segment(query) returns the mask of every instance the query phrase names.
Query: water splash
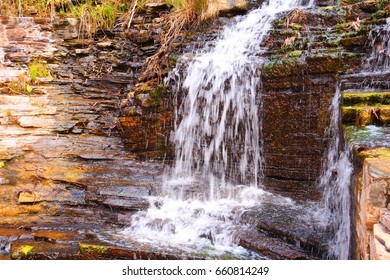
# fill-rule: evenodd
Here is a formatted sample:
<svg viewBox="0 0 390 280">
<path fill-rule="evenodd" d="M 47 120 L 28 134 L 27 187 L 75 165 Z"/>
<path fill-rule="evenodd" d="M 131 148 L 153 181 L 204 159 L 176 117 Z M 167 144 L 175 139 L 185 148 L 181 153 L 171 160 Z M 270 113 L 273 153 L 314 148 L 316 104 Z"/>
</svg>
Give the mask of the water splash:
<svg viewBox="0 0 390 280">
<path fill-rule="evenodd" d="M 288 1 L 270 1 L 246 16 L 238 18 L 235 24 L 225 29 L 213 49 L 202 50 L 196 56 L 189 59 L 187 68 L 185 72 L 179 67 L 172 74 L 176 87 L 174 92 L 181 93 L 186 92 L 186 96 L 182 99 L 177 114 L 177 120 L 173 141 L 175 145 L 176 162 L 172 174 L 173 178 L 188 178 L 195 181 L 199 179 L 190 177 L 200 174 L 206 181 L 209 187 L 209 199 L 220 199 L 221 189 L 230 181 L 235 180 L 239 183 L 260 185 L 262 176 L 262 155 L 261 118 L 259 118 L 261 106 L 261 91 L 257 90 L 260 80 L 258 70 L 263 60 L 259 56 L 262 52 L 260 45 L 267 33 L 271 29 L 271 25 L 277 14 L 299 6 L 300 1 L 292 0 Z"/>
<path fill-rule="evenodd" d="M 176 112 L 176 127 L 172 140 L 175 145 L 176 161 L 166 181 L 159 197 L 151 198 L 151 206 L 147 211 L 138 213 L 132 217 L 132 225 L 123 233 L 144 242 L 172 245 L 197 251 L 212 246 L 215 252 L 228 252 L 248 258 L 254 257 L 238 245 L 238 232 L 243 230 L 243 225 L 239 224 L 240 216 L 245 209 L 261 204 L 264 199 L 275 204 L 290 205 L 294 203 L 289 199 L 272 194 L 260 189 L 263 163 L 262 157 L 261 116 L 261 93 L 259 89 L 260 75 L 259 70 L 262 60 L 260 56 L 263 51 L 260 46 L 278 13 L 301 7 L 301 0 L 270 0 L 263 4 L 261 8 L 253 11 L 245 16 L 237 17 L 231 25 L 226 27 L 213 47 L 208 46 L 194 55 L 185 57 L 171 74 L 170 83 L 175 85 L 175 93 L 186 95 L 178 98 L 180 104 Z"/>
<path fill-rule="evenodd" d="M 334 234 L 328 243 L 329 249 L 328 253 L 330 258 L 341 259 L 348 259 L 350 250 L 351 234 L 351 192 L 350 188 L 353 169 L 348 143 L 343 141 L 343 133 L 341 125 L 340 106 L 341 92 L 340 87 L 338 85 L 330 107 L 331 117 L 330 124 L 326 133 L 329 140 L 329 144 L 327 154 L 323 166 L 323 171 L 319 181 L 319 187 L 324 190 L 323 200 L 324 204 L 326 219 L 328 221 L 327 225 Z"/>
<path fill-rule="evenodd" d="M 372 30 L 369 34 L 369 39 L 368 37 L 369 45 L 370 50 L 371 48 L 371 53 L 369 58 L 365 64 L 365 69 L 370 72 L 378 72 L 382 73 L 390 71 L 390 18 L 387 17 L 386 24 L 378 26 Z"/>
</svg>

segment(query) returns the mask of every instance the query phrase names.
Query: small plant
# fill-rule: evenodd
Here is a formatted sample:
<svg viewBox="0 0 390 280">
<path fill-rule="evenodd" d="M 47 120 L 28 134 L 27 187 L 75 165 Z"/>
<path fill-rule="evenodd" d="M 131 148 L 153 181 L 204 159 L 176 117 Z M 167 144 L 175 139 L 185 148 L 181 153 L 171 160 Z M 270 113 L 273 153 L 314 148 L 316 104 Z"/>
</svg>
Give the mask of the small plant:
<svg viewBox="0 0 390 280">
<path fill-rule="evenodd" d="M 37 78 L 50 78 L 51 76 L 50 71 L 47 69 L 46 64 L 45 64 L 41 62 L 32 62 L 29 67 L 29 71 L 30 77 L 32 82 L 36 82 Z"/>
<path fill-rule="evenodd" d="M 20 74 L 19 76 L 18 74 L 17 80 L 11 82 L 6 88 L 6 92 L 10 94 L 20 94 L 31 93 L 33 90 L 33 88 L 29 85 L 30 79 L 26 74 Z"/>
</svg>

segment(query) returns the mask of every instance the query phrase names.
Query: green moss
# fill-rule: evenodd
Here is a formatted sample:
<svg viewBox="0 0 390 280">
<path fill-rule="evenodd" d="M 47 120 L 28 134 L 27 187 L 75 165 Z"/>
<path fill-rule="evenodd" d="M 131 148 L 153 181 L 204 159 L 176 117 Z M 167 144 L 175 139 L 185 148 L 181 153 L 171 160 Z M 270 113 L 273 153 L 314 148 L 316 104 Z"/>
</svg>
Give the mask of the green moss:
<svg viewBox="0 0 390 280">
<path fill-rule="evenodd" d="M 27 255 L 36 248 L 34 246 L 26 245 L 24 246 L 20 249 L 20 252 L 25 255 Z"/>
<path fill-rule="evenodd" d="M 298 57 L 302 55 L 303 51 L 297 50 L 295 51 L 293 51 L 288 54 L 289 57 Z"/>
<path fill-rule="evenodd" d="M 163 84 L 160 84 L 151 90 L 150 95 L 150 96 L 153 100 L 153 104 L 154 106 L 158 106 L 160 103 L 161 98 L 168 93 L 168 91 L 167 87 Z"/>
<path fill-rule="evenodd" d="M 346 92 L 342 94 L 342 96 L 344 105 L 353 105 L 357 104 L 366 105 L 386 105 L 390 104 L 390 92 Z"/>
<path fill-rule="evenodd" d="M 0 161 L 0 169 L 4 167 L 5 166 L 5 162 L 4 161 Z"/>
<path fill-rule="evenodd" d="M 41 62 L 34 62 L 29 65 L 29 69 L 30 77 L 33 82 L 35 82 L 37 78 L 50 78 L 51 76 L 50 72 L 47 68 L 46 64 L 45 64 Z"/>
<path fill-rule="evenodd" d="M 26 245 L 22 246 L 15 251 L 11 253 L 11 259 L 16 260 L 23 259 L 27 259 L 29 255 L 35 248 L 34 246 L 29 245 Z"/>
<path fill-rule="evenodd" d="M 219 255 L 217 258 L 220 260 L 239 260 L 239 258 L 238 258 L 232 254 L 230 253 L 224 253 L 226 254 Z"/>
<path fill-rule="evenodd" d="M 78 246 L 81 253 L 88 254 L 103 254 L 107 253 L 109 249 L 106 246 L 98 245 L 87 244 L 83 243 L 79 243 Z"/>
</svg>

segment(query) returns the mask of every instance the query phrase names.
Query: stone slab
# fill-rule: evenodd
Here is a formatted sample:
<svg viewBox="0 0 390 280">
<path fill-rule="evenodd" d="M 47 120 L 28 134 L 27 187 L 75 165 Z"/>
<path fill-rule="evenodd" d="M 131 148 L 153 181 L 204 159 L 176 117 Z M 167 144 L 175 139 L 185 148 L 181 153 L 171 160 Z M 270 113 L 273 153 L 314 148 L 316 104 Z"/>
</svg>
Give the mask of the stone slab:
<svg viewBox="0 0 390 280">
<path fill-rule="evenodd" d="M 380 241 L 373 237 L 371 237 L 370 242 L 370 259 L 373 260 L 390 260 L 390 252 L 386 251 L 386 250 L 382 243 L 378 242 Z"/>
<path fill-rule="evenodd" d="M 380 225 L 379 223 L 374 225 L 373 232 L 375 239 L 379 241 L 383 246 L 386 251 L 390 254 L 390 231 L 385 227 L 381 224 Z"/>
<path fill-rule="evenodd" d="M 387 228 L 387 230 L 389 230 L 390 232 L 390 210 L 388 209 L 382 209 L 380 212 L 380 220 L 381 224 Z"/>
</svg>

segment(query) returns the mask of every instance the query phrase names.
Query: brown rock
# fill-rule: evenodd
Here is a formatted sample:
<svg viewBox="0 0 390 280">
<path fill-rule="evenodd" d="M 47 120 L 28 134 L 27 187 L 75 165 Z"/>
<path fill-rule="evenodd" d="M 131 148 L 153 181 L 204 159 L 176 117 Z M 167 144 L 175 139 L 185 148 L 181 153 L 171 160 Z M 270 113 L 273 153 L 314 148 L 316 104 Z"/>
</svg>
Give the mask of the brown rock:
<svg viewBox="0 0 390 280">
<path fill-rule="evenodd" d="M 22 204 L 27 203 L 31 203 L 38 202 L 40 201 L 33 192 L 22 192 L 19 194 L 18 201 L 18 202 Z"/>
</svg>

